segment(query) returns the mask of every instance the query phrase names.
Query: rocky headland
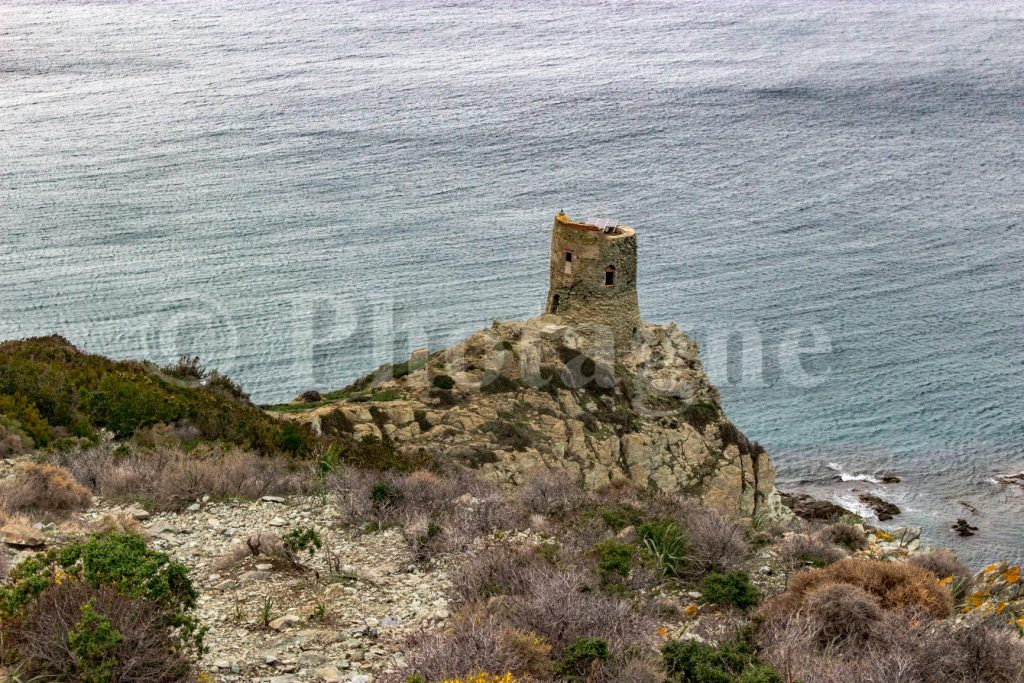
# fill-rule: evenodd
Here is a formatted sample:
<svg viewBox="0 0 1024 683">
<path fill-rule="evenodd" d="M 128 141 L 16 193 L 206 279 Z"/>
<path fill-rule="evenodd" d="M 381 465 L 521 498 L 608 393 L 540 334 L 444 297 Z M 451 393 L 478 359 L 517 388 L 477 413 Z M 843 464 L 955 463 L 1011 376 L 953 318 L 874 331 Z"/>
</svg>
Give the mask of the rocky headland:
<svg viewBox="0 0 1024 683">
<path fill-rule="evenodd" d="M 537 468 L 565 471 L 591 489 L 624 480 L 637 487 L 687 495 L 725 513 L 747 518 L 782 519 L 790 516 L 774 486 L 775 472 L 765 449 L 745 437 L 723 414 L 717 389 L 708 381 L 699 359 L 697 345 L 672 325 L 642 325 L 627 351 L 617 355 L 584 328 L 565 326 L 557 316 L 546 315 L 526 321 L 497 322 L 447 350 L 433 353 L 423 350 L 401 365 L 384 366 L 343 391 L 337 400 L 315 401 L 316 407 L 303 409 L 301 396 L 284 416 L 311 424 L 317 433 L 383 440 L 408 457 L 429 456 L 474 468 L 495 479 L 516 485 Z"/>
<path fill-rule="evenodd" d="M 169 368 L 84 355 L 60 337 L 0 344 L 0 600 L 0 670 L 13 682 L 52 676 L 71 681 L 440 683 L 623 682 L 837 683 L 854 680 L 1021 682 L 1024 669 L 1024 590 L 1019 567 L 997 563 L 972 573 L 948 551 L 929 549 L 914 528 L 881 529 L 834 505 L 802 496 L 779 496 L 768 454 L 731 424 L 701 366 L 696 345 L 673 326 L 640 325 L 629 348 L 616 353 L 594 332 L 547 314 L 531 320 L 499 322 L 444 351 L 422 351 L 326 395 L 308 391 L 293 403 L 258 409 L 232 381 L 188 358 Z"/>
</svg>

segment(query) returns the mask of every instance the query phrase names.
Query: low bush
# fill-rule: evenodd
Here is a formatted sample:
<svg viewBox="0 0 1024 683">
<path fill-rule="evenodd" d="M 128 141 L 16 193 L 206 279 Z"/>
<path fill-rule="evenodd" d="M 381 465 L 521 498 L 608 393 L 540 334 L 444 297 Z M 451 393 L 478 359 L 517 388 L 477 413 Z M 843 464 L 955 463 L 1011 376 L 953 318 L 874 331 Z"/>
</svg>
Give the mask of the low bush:
<svg viewBox="0 0 1024 683">
<path fill-rule="evenodd" d="M 984 623 L 955 623 L 948 620 L 934 621 L 918 611 L 885 612 L 877 628 L 879 632 L 856 647 L 836 647 L 831 640 L 825 647 L 813 620 L 803 614 L 764 624 L 757 630 L 763 658 L 780 671 L 786 671 L 792 680 L 819 683 L 849 683 L 855 681 L 896 681 L 903 683 L 1024 683 L 1024 640 L 1004 626 Z"/>
<path fill-rule="evenodd" d="M 384 511 L 395 507 L 403 500 L 403 492 L 400 487 L 388 481 L 381 480 L 374 484 L 371 488 L 369 492 L 371 504 L 371 509 L 379 514 Z"/>
<path fill-rule="evenodd" d="M 529 473 L 517 490 L 516 495 L 517 502 L 530 512 L 557 517 L 562 517 L 581 508 L 586 501 L 587 496 L 578 479 L 564 470 L 552 470 L 541 468 Z"/>
<path fill-rule="evenodd" d="M 6 458 L 27 452 L 35 446 L 34 442 L 22 429 L 20 423 L 10 415 L 0 414 L 0 458 Z"/>
<path fill-rule="evenodd" d="M 323 544 L 319 533 L 313 527 L 294 527 L 281 540 L 286 559 L 293 567 L 301 567 L 301 554 L 306 552 L 310 558 L 315 554 L 316 550 L 322 548 Z"/>
<path fill-rule="evenodd" d="M 116 681 L 142 681 L 158 683 L 181 683 L 194 680 L 194 662 L 188 652 L 179 647 L 167 614 L 148 600 L 130 597 L 110 587 L 94 587 L 77 581 L 66 581 L 49 589 L 28 605 L 19 619 L 12 640 L 4 643 L 13 653 L 23 675 L 44 680 L 58 680 L 76 683 L 112 683 Z"/>
<path fill-rule="evenodd" d="M 973 576 L 969 567 L 959 560 L 953 551 L 946 549 L 940 549 L 911 555 L 907 560 L 911 565 L 922 568 L 930 573 L 937 579 L 953 578 L 955 580 L 972 580 Z"/>
<path fill-rule="evenodd" d="M 637 529 L 638 540 L 657 562 L 666 576 L 679 576 L 688 565 L 690 560 L 688 539 L 684 531 L 672 520 L 663 519 L 644 522 Z"/>
<path fill-rule="evenodd" d="M 716 647 L 693 640 L 673 641 L 661 648 L 668 683 L 783 683 L 783 678 L 768 665 L 759 660 L 747 635 L 742 632 L 735 640 Z"/>
<path fill-rule="evenodd" d="M 0 638 L 7 658 L 31 676 L 89 683 L 142 680 L 174 682 L 188 680 L 194 660 L 203 652 L 203 631 L 192 616 L 197 597 L 185 567 L 148 548 L 139 536 L 113 533 L 94 537 L 29 557 L 12 570 L 8 582 L 0 587 Z"/>
<path fill-rule="evenodd" d="M 783 541 L 779 549 L 780 558 L 789 571 L 793 571 L 806 567 L 823 568 L 846 557 L 848 553 L 829 542 L 818 537 L 807 534 L 794 534 Z"/>
<path fill-rule="evenodd" d="M 601 663 L 606 662 L 610 659 L 608 644 L 603 638 L 578 638 L 566 647 L 561 657 L 555 666 L 555 674 L 567 680 L 581 680 L 588 679 L 599 667 Z"/>
<path fill-rule="evenodd" d="M 808 594 L 803 608 L 809 623 L 812 637 L 820 648 L 860 648 L 883 637 L 883 627 L 885 616 L 877 597 L 858 587 L 847 584 L 822 585 Z"/>
<path fill-rule="evenodd" d="M 685 521 L 690 559 L 701 572 L 721 572 L 737 569 L 750 555 L 750 546 L 743 529 L 725 516 L 710 508 L 696 507 L 688 512 Z"/>
<path fill-rule="evenodd" d="M 715 604 L 735 606 L 741 609 L 748 609 L 756 605 L 759 600 L 759 595 L 755 587 L 751 584 L 749 576 L 745 572 L 735 571 L 727 574 L 717 573 L 708 574 L 700 583 L 700 591 L 704 600 Z"/>
<path fill-rule="evenodd" d="M 446 391 L 452 390 L 456 384 L 455 380 L 451 376 L 444 374 L 439 374 L 432 378 L 431 383 L 434 388 Z"/>
<path fill-rule="evenodd" d="M 531 547 L 507 544 L 502 544 L 494 547 L 487 548 L 467 559 L 452 576 L 453 591 L 456 601 L 463 603 L 470 603 L 498 596 L 511 596 L 524 595 L 533 583 L 537 581 L 536 574 L 549 573 L 553 570 L 551 565 Z"/>
<path fill-rule="evenodd" d="M 597 544 L 594 548 L 598 568 L 601 573 L 603 581 L 608 583 L 624 579 L 629 576 L 636 550 L 634 545 L 613 540 L 607 540 Z"/>
<path fill-rule="evenodd" d="M 478 606 L 462 611 L 453 618 L 449 630 L 425 632 L 412 638 L 407 649 L 407 658 L 415 674 L 428 681 L 475 681 L 481 670 L 511 672 L 508 679 L 514 682 L 513 674 L 544 680 L 550 676 L 550 646 L 538 635 L 516 630 L 501 616 L 490 614 Z M 493 683 L 494 677 L 485 677 L 483 681 Z"/>
<path fill-rule="evenodd" d="M 277 420 L 249 402 L 242 389 L 216 371 L 197 382 L 195 375 L 206 371 L 196 363 L 187 362 L 165 372 L 150 364 L 128 361 L 114 361 L 101 356 L 83 353 L 61 337 L 53 336 L 0 343 L 0 414 L 15 419 L 40 448 L 66 435 L 96 441 L 99 429 L 107 429 L 122 439 L 157 423 L 191 425 L 207 441 L 224 441 L 268 454 L 283 453 L 306 454 L 317 444 L 317 438 L 308 427 Z"/>
<path fill-rule="evenodd" d="M 92 500 L 92 493 L 76 481 L 68 471 L 60 467 L 48 464 L 22 463 L 16 467 L 12 476 L 0 484 L 0 503 L 7 511 L 62 512 L 83 509 L 89 506 Z"/>
<path fill-rule="evenodd" d="M 205 495 L 218 499 L 234 499 L 255 500 L 264 495 L 289 495 L 313 492 L 316 484 L 315 463 L 262 456 L 251 451 L 202 445 L 189 449 L 171 443 L 159 442 L 148 448 L 131 444 L 106 444 L 86 449 L 51 454 L 51 461 L 67 468 L 75 478 L 96 493 L 110 499 L 136 501 L 160 510 L 179 510 Z"/>
<path fill-rule="evenodd" d="M 837 522 L 829 525 L 822 530 L 820 536 L 823 541 L 829 544 L 837 546 L 841 546 L 851 551 L 855 551 L 863 549 L 867 547 L 867 537 L 864 531 L 856 525 Z"/>
<path fill-rule="evenodd" d="M 847 584 L 861 589 L 877 599 L 884 610 L 916 609 L 931 617 L 938 618 L 949 616 L 952 611 L 952 599 L 948 590 L 939 584 L 931 573 L 912 564 L 853 558 L 846 558 L 821 569 L 804 570 L 791 578 L 787 590 L 767 603 L 762 615 L 768 619 L 787 619 L 805 606 L 808 596 L 819 587 L 834 584 Z"/>
<path fill-rule="evenodd" d="M 261 531 L 249 535 L 243 540 L 235 540 L 226 553 L 217 559 L 212 566 L 220 572 L 235 566 L 248 558 L 262 556 L 270 559 L 286 561 L 286 553 L 283 540 L 274 532 Z"/>
</svg>

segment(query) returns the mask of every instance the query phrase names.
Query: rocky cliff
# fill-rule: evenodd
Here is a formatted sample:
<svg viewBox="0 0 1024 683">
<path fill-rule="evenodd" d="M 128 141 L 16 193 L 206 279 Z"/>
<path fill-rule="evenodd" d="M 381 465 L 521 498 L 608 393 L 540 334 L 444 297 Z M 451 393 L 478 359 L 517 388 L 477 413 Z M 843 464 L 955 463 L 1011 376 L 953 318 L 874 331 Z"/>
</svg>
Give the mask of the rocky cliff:
<svg viewBox="0 0 1024 683">
<path fill-rule="evenodd" d="M 774 468 L 763 448 L 749 440 L 723 415 L 717 390 L 709 382 L 698 359 L 697 345 L 672 325 L 642 325 L 630 350 L 615 355 L 596 334 L 563 325 L 558 317 L 547 315 L 525 321 L 498 322 L 443 352 L 416 352 L 407 363 L 383 367 L 327 400 L 289 414 L 326 434 L 349 434 L 359 440 L 375 439 L 407 456 L 435 457 L 465 464 L 509 483 L 519 483 L 528 472 L 539 467 L 569 471 L 590 488 L 625 479 L 639 486 L 690 495 L 723 512 L 748 517 L 788 517 L 774 486 Z"/>
</svg>

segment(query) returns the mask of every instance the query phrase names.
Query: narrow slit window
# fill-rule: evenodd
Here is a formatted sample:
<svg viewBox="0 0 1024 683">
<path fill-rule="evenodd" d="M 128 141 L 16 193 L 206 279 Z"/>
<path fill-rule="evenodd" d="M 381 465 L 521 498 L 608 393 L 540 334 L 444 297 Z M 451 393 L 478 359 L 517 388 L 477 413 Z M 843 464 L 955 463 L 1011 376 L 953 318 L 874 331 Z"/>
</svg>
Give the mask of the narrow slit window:
<svg viewBox="0 0 1024 683">
<path fill-rule="evenodd" d="M 559 294 L 555 294 L 552 299 L 550 313 L 554 314 L 557 313 L 558 305 L 559 307 L 560 296 Z"/>
<path fill-rule="evenodd" d="M 613 286 L 615 282 L 616 269 L 614 265 L 609 265 L 605 270 L 605 286 Z"/>
<path fill-rule="evenodd" d="M 564 253 L 565 261 L 570 264 L 573 260 L 573 253 L 568 251 Z"/>
</svg>

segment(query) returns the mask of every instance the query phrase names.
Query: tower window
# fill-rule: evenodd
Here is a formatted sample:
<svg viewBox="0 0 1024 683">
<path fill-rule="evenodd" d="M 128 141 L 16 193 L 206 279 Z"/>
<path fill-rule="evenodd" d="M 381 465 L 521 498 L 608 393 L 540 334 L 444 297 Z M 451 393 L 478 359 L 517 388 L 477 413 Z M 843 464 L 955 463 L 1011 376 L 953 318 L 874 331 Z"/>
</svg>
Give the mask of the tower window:
<svg viewBox="0 0 1024 683">
<path fill-rule="evenodd" d="M 609 265 L 605 270 L 605 280 L 604 282 L 605 286 L 613 286 L 615 282 L 615 277 L 616 269 L 614 265 Z"/>
<path fill-rule="evenodd" d="M 551 305 L 550 313 L 554 314 L 557 313 L 558 305 L 559 307 L 560 295 L 558 294 L 554 294 Z"/>
<path fill-rule="evenodd" d="M 565 261 L 569 263 L 573 262 L 573 256 L 572 252 L 566 251 L 564 257 L 565 255 Z"/>
</svg>

